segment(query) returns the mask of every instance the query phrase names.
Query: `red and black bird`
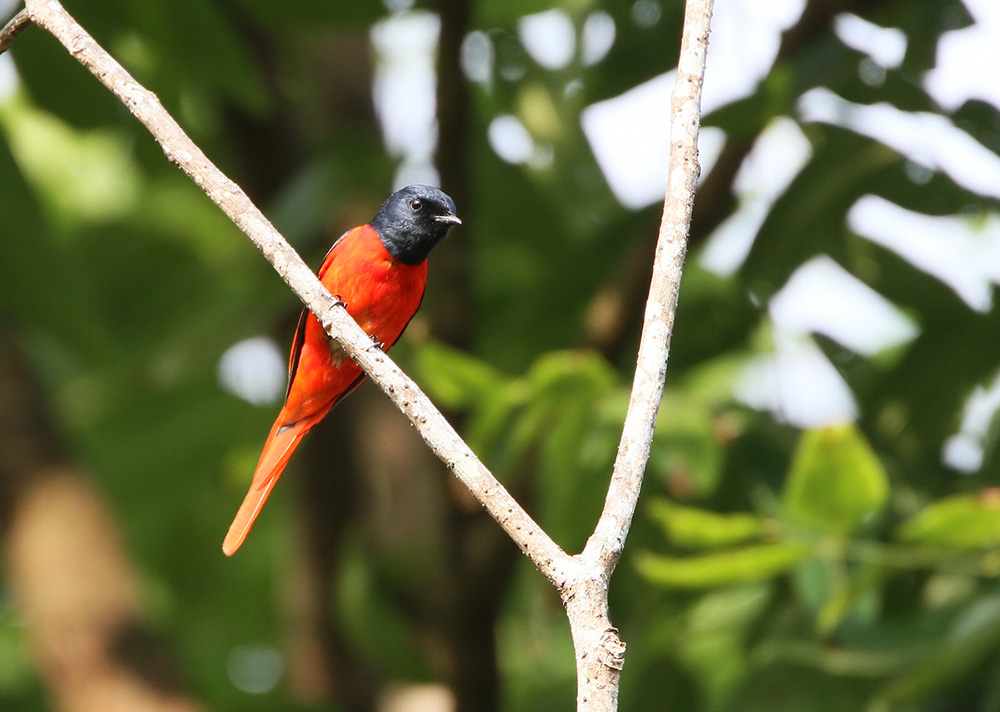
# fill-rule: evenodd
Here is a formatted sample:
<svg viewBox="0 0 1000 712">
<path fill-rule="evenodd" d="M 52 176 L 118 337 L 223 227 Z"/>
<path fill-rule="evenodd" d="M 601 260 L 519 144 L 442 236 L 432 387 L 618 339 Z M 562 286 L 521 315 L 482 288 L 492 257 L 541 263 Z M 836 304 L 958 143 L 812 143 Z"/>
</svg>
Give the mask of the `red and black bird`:
<svg viewBox="0 0 1000 712">
<path fill-rule="evenodd" d="M 421 304 L 426 285 L 428 253 L 460 222 L 453 200 L 438 188 L 413 184 L 394 193 L 384 202 L 370 223 L 353 228 L 340 237 L 324 258 L 317 275 L 329 292 L 346 304 L 346 309 L 366 333 L 386 350 L 396 342 Z M 285 401 L 266 440 L 249 490 L 223 542 L 223 552 L 231 556 L 240 546 L 302 437 L 327 414 L 329 410 L 361 383 L 366 375 L 335 340 L 329 338 L 317 318 L 304 308 L 298 322 L 290 354 L 288 384 Z"/>
</svg>

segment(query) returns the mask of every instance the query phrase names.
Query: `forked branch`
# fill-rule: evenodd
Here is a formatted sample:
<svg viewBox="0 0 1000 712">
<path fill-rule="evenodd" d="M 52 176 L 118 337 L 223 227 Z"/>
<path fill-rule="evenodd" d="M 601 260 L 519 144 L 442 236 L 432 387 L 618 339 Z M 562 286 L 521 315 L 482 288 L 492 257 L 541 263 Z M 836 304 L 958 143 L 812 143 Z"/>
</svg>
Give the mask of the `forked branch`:
<svg viewBox="0 0 1000 712">
<path fill-rule="evenodd" d="M 625 648 L 608 619 L 607 600 L 608 582 L 621 553 L 634 513 L 661 397 L 698 170 L 697 153 L 701 88 L 713 0 L 688 0 L 677 80 L 671 110 L 671 145 L 667 190 L 631 398 L 604 510 L 583 553 L 569 557 L 506 491 L 415 383 L 378 349 L 238 186 L 225 176 L 186 135 L 153 93 L 145 89 L 78 24 L 56 0 L 27 0 L 26 7 L 0 33 L 0 53 L 32 22 L 53 35 L 82 64 L 115 94 L 153 135 L 169 159 L 180 167 L 223 211 L 248 236 L 305 305 L 408 418 L 432 450 L 471 491 L 506 532 L 559 591 L 567 608 L 576 647 L 579 710 L 616 710 L 618 682 Z"/>
</svg>

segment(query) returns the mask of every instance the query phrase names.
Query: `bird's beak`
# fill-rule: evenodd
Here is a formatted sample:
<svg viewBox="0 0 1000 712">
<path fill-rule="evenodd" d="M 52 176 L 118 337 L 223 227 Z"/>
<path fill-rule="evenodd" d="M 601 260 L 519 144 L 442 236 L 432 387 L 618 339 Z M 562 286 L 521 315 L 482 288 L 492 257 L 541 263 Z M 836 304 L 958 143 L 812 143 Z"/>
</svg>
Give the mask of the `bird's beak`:
<svg viewBox="0 0 1000 712">
<path fill-rule="evenodd" d="M 454 225 L 459 225 L 463 223 L 456 215 L 452 214 L 446 214 L 444 215 L 438 215 L 434 216 L 434 220 L 438 222 L 444 223 L 448 223 Z"/>
</svg>

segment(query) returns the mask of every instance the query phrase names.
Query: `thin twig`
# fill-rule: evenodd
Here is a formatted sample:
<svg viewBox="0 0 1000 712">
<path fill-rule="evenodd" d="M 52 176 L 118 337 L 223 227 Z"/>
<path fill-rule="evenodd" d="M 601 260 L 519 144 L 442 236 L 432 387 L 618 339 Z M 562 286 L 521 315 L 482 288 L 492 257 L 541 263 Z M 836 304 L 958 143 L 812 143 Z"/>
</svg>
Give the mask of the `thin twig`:
<svg viewBox="0 0 1000 712">
<path fill-rule="evenodd" d="M 2 54 L 8 49 L 15 38 L 25 29 L 33 23 L 31 16 L 26 8 L 18 12 L 0 31 L 0 54 Z"/>
<path fill-rule="evenodd" d="M 618 690 L 626 648 L 608 616 L 608 584 L 620 556 L 635 510 L 650 449 L 659 403 L 661 397 L 698 172 L 697 143 L 700 120 L 700 100 L 713 0 L 687 0 L 677 79 L 672 100 L 670 124 L 671 138 L 667 188 L 632 392 L 604 510 L 583 552 L 577 557 L 588 576 L 566 587 L 562 592 L 573 637 L 577 669 L 577 707 L 580 712 L 614 712 L 618 706 Z"/>
<path fill-rule="evenodd" d="M 699 174 L 698 153 L 701 95 L 713 2 L 709 0 L 687 0 L 676 81 L 671 104 L 670 133 L 671 141 L 666 192 L 631 396 L 604 509 L 594 533 L 589 539 L 582 555 L 587 562 L 598 561 L 609 578 L 620 557 L 636 506 L 650 449 L 663 388 L 692 211 L 695 187 Z"/>
<path fill-rule="evenodd" d="M 416 384 L 399 369 L 388 356 L 373 346 L 370 338 L 338 304 L 302 260 L 236 183 L 225 176 L 201 151 L 162 106 L 155 94 L 145 89 L 78 24 L 56 0 L 26 0 L 32 20 L 59 40 L 71 54 L 113 92 L 154 136 L 169 159 L 180 167 L 223 211 L 248 236 L 307 307 L 318 317 L 327 331 L 404 412 L 430 447 L 471 491 L 545 576 L 558 587 L 573 575 L 578 565 L 542 530 L 486 468 Z"/>
</svg>

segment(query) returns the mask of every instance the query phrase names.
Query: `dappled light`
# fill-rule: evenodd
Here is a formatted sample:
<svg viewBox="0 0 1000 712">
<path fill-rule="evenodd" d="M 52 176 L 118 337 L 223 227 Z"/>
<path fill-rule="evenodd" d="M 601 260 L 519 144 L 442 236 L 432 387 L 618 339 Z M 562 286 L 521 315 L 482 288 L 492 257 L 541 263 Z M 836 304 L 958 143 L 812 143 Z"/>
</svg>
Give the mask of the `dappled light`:
<svg viewBox="0 0 1000 712">
<path fill-rule="evenodd" d="M 94 78 L 40 25 L 0 38 L 0 637 L 0 711 L 546 712 L 572 709 L 581 650 L 562 610 L 586 595 L 578 551 L 604 563 L 610 598 L 596 668 L 621 684 L 613 704 L 622 711 L 989 712 L 1000 697 L 1000 305 L 1000 4 L 994 0 L 716 0 L 708 53 L 697 161 L 671 172 L 671 90 L 692 68 L 678 65 L 683 4 L 658 0 L 421 3 L 416 1 L 71 3 L 73 17 L 154 97 L 120 81 L 128 108 Z M 392 190 L 415 182 L 442 186 L 462 220 L 428 260 L 426 295 L 389 355 L 365 332 L 355 352 L 316 331 L 315 353 L 408 374 L 422 391 L 363 383 L 304 439 L 237 557 L 224 557 L 218 546 L 250 482 L 269 427 L 284 402 L 300 302 L 284 280 L 296 262 L 267 241 L 247 242 L 239 229 L 268 227 L 247 208 L 227 217 L 174 163 L 197 176 L 210 160 L 240 187 L 313 269 L 345 230 L 368 221 Z M 663 294 L 648 302 L 667 184 L 690 177 L 698 182 L 676 321 L 649 330 L 669 343 L 669 361 L 638 502 L 621 558 L 594 530 L 635 449 L 622 439 L 645 315 L 668 311 Z M 135 118 L 155 104 L 167 110 L 200 150 L 163 151 Z M 471 450 L 435 455 L 426 444 L 452 427 Z M 485 475 L 490 497 L 510 497 L 508 510 L 462 485 Z M 0 27 L 24 5 L 0 0 Z M 639 382 L 661 376 L 660 362 L 638 368 Z M 232 182 L 211 196 L 222 204 L 239 196 Z M 604 524 L 633 517 L 613 509 Z"/>
</svg>

